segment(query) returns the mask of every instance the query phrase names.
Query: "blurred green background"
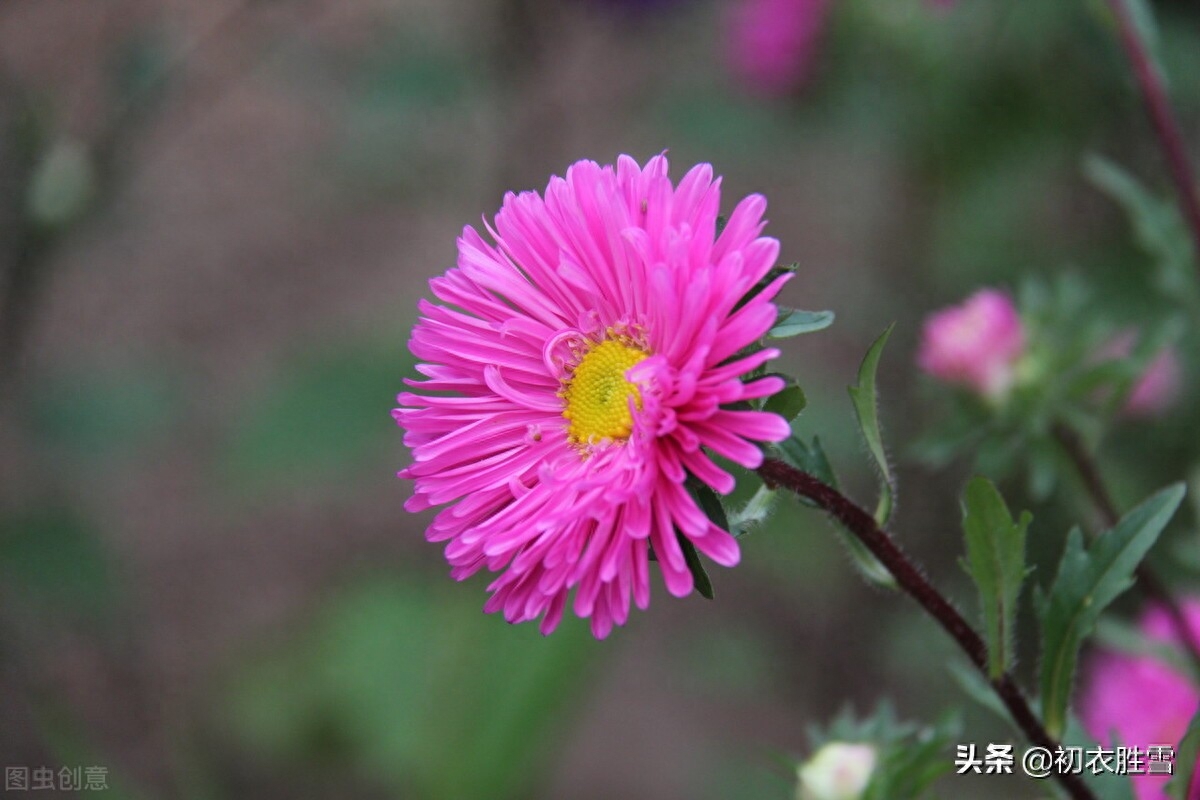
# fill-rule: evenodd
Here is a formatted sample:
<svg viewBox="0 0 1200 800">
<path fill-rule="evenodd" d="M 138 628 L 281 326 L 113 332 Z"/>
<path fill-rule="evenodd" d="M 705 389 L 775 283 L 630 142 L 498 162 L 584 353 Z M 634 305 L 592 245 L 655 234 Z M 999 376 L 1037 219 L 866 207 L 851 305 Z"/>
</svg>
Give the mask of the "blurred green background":
<svg viewBox="0 0 1200 800">
<path fill-rule="evenodd" d="M 573 618 L 549 639 L 481 613 L 486 575 L 457 586 L 423 531 L 430 517 L 402 511 L 410 487 L 393 476 L 408 458 L 388 411 L 413 363 L 405 345 L 426 280 L 453 265 L 460 228 L 496 211 L 506 189 L 538 189 L 577 158 L 647 157 L 669 148 L 675 176 L 702 160 L 724 175 L 725 210 L 749 191 L 764 192 L 784 260 L 802 265 L 781 302 L 838 312 L 831 331 L 787 342 L 782 366 L 800 377 L 811 402 L 797 429 L 820 435 L 851 493 L 869 501 L 873 481 L 845 393 L 864 350 L 889 320 L 899 323 L 883 365 L 883 418 L 901 477 L 897 526 L 907 546 L 967 608 L 974 598 L 958 565 L 961 465 L 931 473 L 907 459 L 908 445 L 936 414 L 913 378 L 912 354 L 921 316 L 985 283 L 1012 287 L 1021 276 L 1073 268 L 1101 286 L 1114 314 L 1133 320 L 1155 309 L 1146 264 L 1119 209 L 1082 177 L 1083 156 L 1105 154 L 1166 192 L 1160 158 L 1098 0 L 963 0 L 943 11 L 922 0 L 835 0 L 811 80 L 791 97 L 757 98 L 729 77 L 721 56 L 729 2 L 608 3 L 585 0 L 224 0 L 207 4 L 120 0 L 5 0 L 0 5 L 0 700 L 0 765 L 107 765 L 112 796 L 135 798 L 705 799 L 790 797 L 787 758 L 808 753 L 806 725 L 892 697 L 902 717 L 928 719 L 965 700 L 946 673 L 953 645 L 910 605 L 862 585 L 823 519 L 790 503 L 744 545 L 744 566 L 715 572 L 716 601 L 671 599 L 658 586 L 650 608 L 600 644 Z M 1111 443 L 1109 467 L 1126 502 L 1186 470 L 1196 434 L 1193 386 L 1160 428 L 1128 430 Z M 1163 57 L 1194 154 L 1200 141 L 1200 9 L 1180 0 L 1158 3 Z M 1044 565 L 1057 555 L 1075 506 L 1069 496 L 1035 507 L 1030 549 Z M 1037 785 L 992 776 L 947 781 L 947 797 L 1040 797 Z M 965 741 L 1008 741 L 1009 730 L 980 711 L 967 711 Z"/>
</svg>

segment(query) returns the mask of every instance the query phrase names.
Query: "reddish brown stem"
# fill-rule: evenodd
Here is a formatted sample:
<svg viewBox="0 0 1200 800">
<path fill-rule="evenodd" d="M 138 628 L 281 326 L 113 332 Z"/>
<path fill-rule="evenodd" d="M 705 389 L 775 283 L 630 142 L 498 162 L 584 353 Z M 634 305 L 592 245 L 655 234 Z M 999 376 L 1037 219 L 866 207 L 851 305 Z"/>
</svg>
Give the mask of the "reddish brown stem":
<svg viewBox="0 0 1200 800">
<path fill-rule="evenodd" d="M 988 678 L 987 649 L 983 640 L 946 598 L 935 588 L 886 531 L 877 524 L 873 516 L 836 490 L 811 475 L 776 459 L 767 459 L 757 472 L 769 486 L 785 488 L 809 500 L 828 513 L 863 543 L 897 581 L 898 585 L 929 613 L 950 635 L 984 676 L 1031 743 L 1054 752 L 1060 745 L 1047 732 L 1014 679 L 1007 673 L 997 679 Z M 1067 793 L 1076 800 L 1095 800 L 1094 795 L 1078 775 L 1056 771 L 1055 777 Z"/>
<path fill-rule="evenodd" d="M 1165 155 L 1187 224 L 1191 233 L 1198 266 L 1200 266 L 1200 195 L 1183 136 L 1166 90 L 1163 76 L 1151 57 L 1145 41 L 1134 20 L 1128 0 L 1108 0 L 1109 6 L 1116 20 L 1119 38 L 1141 91 L 1147 111 Z"/>
</svg>

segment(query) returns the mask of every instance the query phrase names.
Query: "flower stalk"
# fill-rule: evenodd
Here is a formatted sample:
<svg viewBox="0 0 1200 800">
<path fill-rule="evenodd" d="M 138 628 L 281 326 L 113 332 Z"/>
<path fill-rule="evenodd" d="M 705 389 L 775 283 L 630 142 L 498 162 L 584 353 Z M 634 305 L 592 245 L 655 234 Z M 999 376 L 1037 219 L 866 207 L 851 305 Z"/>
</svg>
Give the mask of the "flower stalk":
<svg viewBox="0 0 1200 800">
<path fill-rule="evenodd" d="M 1198 265 L 1200 268 L 1200 194 L 1181 130 L 1166 90 L 1164 77 L 1152 57 L 1143 32 L 1136 23 L 1128 0 L 1108 0 L 1108 4 L 1115 18 L 1120 41 L 1140 89 L 1146 109 L 1161 145 L 1179 198 L 1184 217 L 1191 232 Z"/>
<path fill-rule="evenodd" d="M 922 606 L 951 636 L 985 678 L 1031 743 L 1054 751 L 1060 745 L 1048 733 L 1015 680 L 1007 672 L 996 679 L 988 678 L 987 648 L 982 638 L 943 595 L 932 584 L 889 534 L 878 525 L 872 515 L 836 490 L 809 474 L 776 459 L 766 459 L 757 472 L 769 486 L 785 488 L 809 500 L 832 516 L 861 542 L 893 576 L 900 587 Z M 1054 776 L 1068 795 L 1076 800 L 1095 800 L 1095 796 L 1078 775 L 1057 771 Z"/>
</svg>

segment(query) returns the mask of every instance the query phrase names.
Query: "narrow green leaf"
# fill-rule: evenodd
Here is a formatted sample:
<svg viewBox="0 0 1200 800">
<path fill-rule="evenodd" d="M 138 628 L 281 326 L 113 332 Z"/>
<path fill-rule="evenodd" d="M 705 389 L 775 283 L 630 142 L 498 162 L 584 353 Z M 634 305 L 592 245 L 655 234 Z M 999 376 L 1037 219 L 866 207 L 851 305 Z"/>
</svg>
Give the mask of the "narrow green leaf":
<svg viewBox="0 0 1200 800">
<path fill-rule="evenodd" d="M 957 660 L 950 662 L 948 666 L 951 676 L 963 691 L 973 700 L 983 708 L 988 710 L 1013 727 L 1014 731 L 1020 732 L 1008 710 L 991 686 L 974 666 Z"/>
<path fill-rule="evenodd" d="M 882 526 L 886 524 L 892 512 L 894 484 L 883 443 L 878 417 L 876 379 L 877 368 L 885 345 L 894 327 L 894 322 L 872 345 L 860 366 L 857 385 L 848 388 L 859 422 L 861 431 L 880 472 L 880 496 L 875 515 L 876 520 Z"/>
<path fill-rule="evenodd" d="M 1195 792 L 1188 790 L 1200 780 L 1196 767 L 1197 760 L 1200 756 L 1200 710 L 1197 710 L 1190 723 L 1186 733 L 1176 749 L 1175 757 L 1176 775 L 1166 787 L 1167 796 L 1174 800 L 1186 800 L 1190 797 L 1195 797 Z"/>
<path fill-rule="evenodd" d="M 834 527 L 839 534 L 855 566 L 866 580 L 873 585 L 890 590 L 899 589 L 895 579 L 888 571 L 857 537 L 840 525 L 835 523 Z"/>
<path fill-rule="evenodd" d="M 798 264 L 793 264 L 789 265 L 778 265 L 770 269 L 767 274 L 754 285 L 735 305 L 734 309 L 735 311 L 743 306 L 753 298 L 759 294 L 774 281 L 783 275 L 796 272 L 798 268 Z"/>
<path fill-rule="evenodd" d="M 791 309 L 784 307 L 780 307 L 776 323 L 767 334 L 768 338 L 781 339 L 823 330 L 833 324 L 835 316 L 834 311 L 810 311 Z"/>
<path fill-rule="evenodd" d="M 723 502 L 713 489 L 692 475 L 688 475 L 685 486 L 694 496 L 707 517 L 716 525 L 724 530 L 729 531 L 729 523 Z"/>
<path fill-rule="evenodd" d="M 765 521 L 774 508 L 779 496 L 779 492 L 768 488 L 765 484 L 760 487 L 744 507 L 729 516 L 729 532 L 736 537 L 740 537 L 748 533 Z"/>
<path fill-rule="evenodd" d="M 713 489 L 689 474 L 685 485 L 695 498 L 706 516 L 716 525 L 726 531 L 730 531 L 730 524 L 722 501 Z M 695 587 L 700 595 L 710 600 L 714 598 L 713 586 L 698 553 L 690 540 L 679 533 L 678 539 L 688 567 L 693 576 Z"/>
<path fill-rule="evenodd" d="M 799 385 L 794 383 L 768 398 L 763 407 L 764 411 L 778 414 L 789 422 L 795 419 L 807 406 L 807 398 Z"/>
<path fill-rule="evenodd" d="M 1093 155 L 1085 160 L 1084 173 L 1090 181 L 1122 207 L 1130 221 L 1135 236 L 1142 249 L 1155 260 L 1156 272 L 1155 279 L 1159 289 L 1174 298 L 1186 300 L 1194 307 L 1200 302 L 1193 266 L 1196 255 L 1185 223 L 1175 203 L 1171 200 L 1154 194 L 1123 168 L 1104 158 Z"/>
<path fill-rule="evenodd" d="M 989 676 L 994 679 L 1001 677 L 1013 664 L 1015 616 L 1022 584 L 1027 572 L 1025 565 L 1025 537 L 1032 516 L 1026 511 L 1015 524 L 1001 495 L 992 483 L 984 478 L 976 477 L 968 484 L 964 497 L 964 529 L 967 553 L 966 566 L 979 591 L 982 621 L 989 654 Z"/>
<path fill-rule="evenodd" d="M 775 445 L 783 460 L 792 466 L 814 476 L 832 488 L 838 488 L 838 480 L 819 441 L 819 437 L 815 437 L 810 446 L 794 434 L 788 439 Z M 811 501 L 800 498 L 802 502 L 812 506 Z"/>
<path fill-rule="evenodd" d="M 788 439 L 774 445 L 785 462 L 796 468 L 808 473 L 832 488 L 837 488 L 838 481 L 818 438 L 814 437 L 811 445 L 807 444 L 794 434 Z M 891 589 L 897 588 L 895 580 L 887 570 L 853 534 L 835 523 L 834 527 L 845 545 L 853 563 L 868 582 L 881 587 Z M 804 504 L 815 508 L 813 501 L 802 497 L 797 497 Z"/>
<path fill-rule="evenodd" d="M 706 570 L 695 547 L 689 539 L 681 534 L 678 534 L 679 543 L 685 557 L 686 564 L 693 577 L 695 588 L 702 597 L 710 600 L 714 599 L 714 589 Z"/>
<path fill-rule="evenodd" d="M 1070 533 L 1055 581 L 1043 605 L 1042 631 L 1043 643 L 1040 683 L 1045 722 L 1051 737 L 1060 738 L 1066 725 L 1069 700 L 1080 647 L 1093 630 L 1100 613 L 1132 584 L 1132 574 L 1182 501 L 1185 491 L 1183 484 L 1176 484 L 1157 493 L 1124 516 L 1113 529 L 1100 535 L 1089 549 L 1085 549 L 1081 533 L 1076 528 Z"/>
</svg>

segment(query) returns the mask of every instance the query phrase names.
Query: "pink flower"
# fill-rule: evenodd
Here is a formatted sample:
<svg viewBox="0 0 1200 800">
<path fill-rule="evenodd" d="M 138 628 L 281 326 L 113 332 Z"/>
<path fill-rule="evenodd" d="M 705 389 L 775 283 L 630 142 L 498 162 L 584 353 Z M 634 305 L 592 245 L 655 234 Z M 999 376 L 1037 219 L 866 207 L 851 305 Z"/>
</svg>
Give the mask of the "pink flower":
<svg viewBox="0 0 1200 800">
<path fill-rule="evenodd" d="M 1092 659 L 1088 673 L 1088 680 L 1082 691 L 1080 707 L 1081 718 L 1089 733 L 1103 744 L 1107 744 L 1115 733 L 1123 746 L 1141 748 L 1143 754 L 1149 745 L 1167 745 L 1177 748 L 1200 702 L 1200 692 L 1187 678 L 1166 664 L 1152 657 L 1102 651 Z M 1146 612 L 1140 628 L 1150 640 L 1158 642 L 1177 642 L 1176 632 L 1166 611 L 1159 607 Z M 1166 800 L 1165 786 L 1170 776 L 1154 775 L 1134 775 L 1132 779 L 1137 800 Z M 1200 632 L 1200 600 L 1190 600 L 1184 608 L 1192 631 Z M 1188 800 L 1200 800 L 1200 782 L 1193 780 Z"/>
<path fill-rule="evenodd" d="M 1122 411 L 1125 416 L 1133 418 L 1148 418 L 1162 415 L 1171 408 L 1178 399 L 1181 383 L 1181 368 L 1179 358 L 1173 346 L 1160 351 L 1148 364 L 1131 388 Z M 1138 331 L 1126 329 L 1110 342 L 1100 353 L 1104 360 L 1115 360 L 1127 358 L 1131 355 L 1138 339 Z"/>
<path fill-rule="evenodd" d="M 1025 336 L 1020 318 L 1010 298 L 1002 292 L 992 289 L 984 289 L 974 294 L 961 305 L 943 309 L 928 317 L 924 325 L 917 359 L 919 367 L 939 380 L 965 387 L 987 398 L 996 399 L 1005 395 L 1014 383 L 1014 364 L 1024 354 Z"/>
<path fill-rule="evenodd" d="M 830 0 L 741 0 L 732 10 L 727 26 L 727 60 L 734 74 L 751 89 L 766 95 L 784 95 L 800 87 L 809 77 L 826 23 Z"/>
<path fill-rule="evenodd" d="M 482 568 L 497 572 L 485 610 L 517 623 L 542 616 L 542 633 L 554 631 L 574 590 L 572 607 L 600 639 L 627 620 L 631 602 L 644 609 L 649 604 L 651 551 L 671 595 L 686 596 L 694 586 L 678 536 L 723 567 L 737 564 L 740 550 L 732 535 L 711 523 L 683 485 L 689 473 L 723 494 L 734 489 L 734 478 L 710 459 L 714 452 L 752 470 L 764 459 L 757 442 L 782 440 L 791 434 L 786 420 L 772 413 L 727 409 L 731 403 L 775 394 L 785 383 L 773 376 L 742 383 L 741 376 L 779 354 L 774 349 L 741 352 L 761 339 L 777 319 L 772 299 L 788 278 L 780 277 L 738 309 L 736 305 L 777 262 L 779 242 L 761 236 L 765 199 L 755 194 L 738 203 L 720 237 L 714 237 L 721 193 L 708 164 L 698 165 L 673 187 L 664 155 L 651 159 L 644 168 L 624 155 L 615 168 L 581 160 L 549 183 L 545 193 L 508 194 L 489 231 L 494 246 L 468 226 L 458 241 L 458 266 L 429 283 L 440 304 L 423 301 L 410 344 L 426 381 L 409 383 L 433 394 L 402 393 L 395 413 L 415 462 L 399 474 L 416 482 L 410 512 L 445 505 L 426 532 L 429 541 L 444 541 L 452 576 L 461 581 Z"/>
</svg>

